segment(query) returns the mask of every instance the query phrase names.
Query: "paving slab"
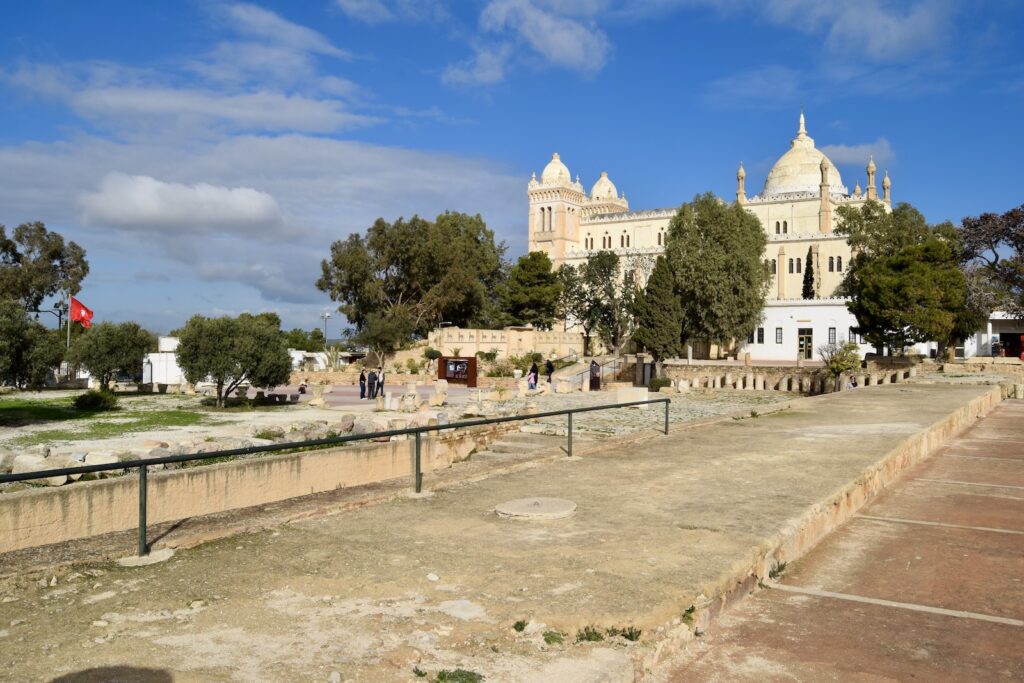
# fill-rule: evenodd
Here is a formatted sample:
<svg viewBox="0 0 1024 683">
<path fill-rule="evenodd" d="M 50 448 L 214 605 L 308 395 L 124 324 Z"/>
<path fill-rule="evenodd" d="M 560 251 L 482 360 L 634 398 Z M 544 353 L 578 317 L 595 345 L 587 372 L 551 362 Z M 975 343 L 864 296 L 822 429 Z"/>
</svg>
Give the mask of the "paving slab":
<svg viewBox="0 0 1024 683">
<path fill-rule="evenodd" d="M 143 662 L 174 680 L 192 677 L 245 681 L 326 680 L 336 671 L 351 681 L 417 680 L 413 668 L 430 673 L 461 668 L 485 674 L 488 681 L 621 681 L 644 675 L 642 663 L 660 642 L 658 633 L 679 625 L 687 609 L 704 598 L 727 594 L 814 506 L 825 507 L 897 447 L 981 397 L 990 387 L 893 385 L 809 399 L 782 413 L 722 423 L 534 467 L 449 488 L 419 500 L 401 499 L 184 549 L 162 564 L 132 569 L 109 564 L 77 566 L 52 577 L 37 574 L 0 581 L 0 670 L 15 672 L 18 680 L 44 680 L 97 667 Z M 578 505 L 575 515 L 564 519 L 532 522 L 501 519 L 492 510 L 503 501 L 534 496 L 565 498 Z M 598 642 L 574 643 L 576 633 L 586 626 L 640 630 L 638 643 L 617 635 Z"/>
<path fill-rule="evenodd" d="M 1024 544 L 1024 496 L 1008 494 L 1009 490 L 937 483 L 931 477 L 1012 479 L 1024 469 L 1022 460 L 984 461 L 943 457 L 977 443 L 980 434 L 992 435 L 991 421 L 1016 439 L 992 440 L 992 446 L 1002 455 L 1024 452 L 1024 422 L 1016 421 L 1014 429 L 1004 428 L 1022 415 L 1020 402 L 1002 404 L 937 455 L 905 473 L 905 478 L 870 503 L 853 519 L 785 569 L 778 582 L 757 593 L 713 624 L 707 634 L 682 655 L 664 677 L 668 681 L 894 681 L 898 680 L 969 681 L 1024 680 Z"/>
</svg>

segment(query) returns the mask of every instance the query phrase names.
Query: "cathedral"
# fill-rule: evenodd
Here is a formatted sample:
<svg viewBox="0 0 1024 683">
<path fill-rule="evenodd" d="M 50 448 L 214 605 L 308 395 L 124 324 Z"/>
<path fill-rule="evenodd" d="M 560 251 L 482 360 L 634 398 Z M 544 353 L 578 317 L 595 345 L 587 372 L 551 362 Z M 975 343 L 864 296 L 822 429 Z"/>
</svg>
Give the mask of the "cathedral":
<svg viewBox="0 0 1024 683">
<path fill-rule="evenodd" d="M 761 325 L 753 331 L 741 351 L 756 360 L 790 360 L 815 357 L 815 350 L 820 344 L 860 340 L 851 330 L 857 323 L 846 309 L 845 300 L 834 296 L 850 260 L 850 248 L 845 239 L 835 233 L 838 206 L 858 207 L 874 199 L 891 208 L 891 183 L 887 172 L 881 182 L 882 192 L 879 196 L 874 159 L 867 160 L 865 189 L 857 183 L 852 194 L 844 184 L 837 168 L 809 137 L 802 112 L 795 138 L 769 172 L 760 193 L 748 197 L 745 190 L 746 172 L 740 163 L 735 201 L 758 218 L 768 238 L 764 260 L 774 275 Z M 677 208 L 631 211 L 624 193 L 620 193 L 606 172 L 602 172 L 588 194 L 555 152 L 537 180 L 535 173 L 528 183 L 529 211 L 529 250 L 546 252 L 556 268 L 563 263 L 578 265 L 599 250 L 612 251 L 628 261 L 650 260 L 664 251 L 668 226 Z M 802 299 L 803 280 L 808 258 L 813 264 L 815 298 Z"/>
</svg>

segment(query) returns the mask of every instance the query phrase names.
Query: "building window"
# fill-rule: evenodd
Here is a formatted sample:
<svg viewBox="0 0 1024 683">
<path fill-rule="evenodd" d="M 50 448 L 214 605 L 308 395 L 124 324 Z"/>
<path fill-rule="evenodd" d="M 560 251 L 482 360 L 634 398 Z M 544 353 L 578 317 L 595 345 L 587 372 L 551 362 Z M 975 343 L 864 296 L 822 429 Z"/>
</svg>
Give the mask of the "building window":
<svg viewBox="0 0 1024 683">
<path fill-rule="evenodd" d="M 829 262 L 828 268 L 829 272 L 834 272 L 835 261 L 834 257 L 829 256 L 829 259 L 828 264 Z"/>
<path fill-rule="evenodd" d="M 620 238 L 620 248 L 623 247 L 625 247 L 625 235 L 621 235 Z"/>
<path fill-rule="evenodd" d="M 840 257 L 836 257 L 837 269 L 836 267 L 837 272 L 842 272 L 842 258 Z"/>
<path fill-rule="evenodd" d="M 626 247 L 630 247 L 631 246 L 630 241 L 630 236 L 628 235 L 626 235 Z"/>
<path fill-rule="evenodd" d="M 764 328 L 760 326 L 757 330 L 757 344 L 764 344 Z"/>
<path fill-rule="evenodd" d="M 754 334 L 756 334 L 752 331 L 748 336 L 747 343 L 749 344 L 753 344 L 754 342 Z"/>
<path fill-rule="evenodd" d="M 800 257 L 799 256 L 796 260 L 796 272 L 801 274 L 802 270 L 802 262 Z"/>
<path fill-rule="evenodd" d="M 857 343 L 857 335 L 853 327 L 849 328 L 848 338 L 849 342 Z"/>
<path fill-rule="evenodd" d="M 771 272 L 773 275 L 777 274 L 777 264 L 775 259 L 771 259 Z"/>
<path fill-rule="evenodd" d="M 784 234 L 788 233 L 788 225 L 787 221 L 783 221 L 783 232 Z"/>
<path fill-rule="evenodd" d="M 794 261 L 791 257 L 788 261 L 788 272 L 791 274 L 795 272 L 794 269 Z"/>
<path fill-rule="evenodd" d="M 780 326 L 775 329 L 775 340 L 776 344 L 783 344 L 783 330 Z"/>
<path fill-rule="evenodd" d="M 828 344 L 835 344 L 837 338 L 836 331 L 836 327 L 828 327 Z"/>
<path fill-rule="evenodd" d="M 657 234 L 657 243 L 660 247 L 662 244 L 662 233 L 659 231 Z"/>
<path fill-rule="evenodd" d="M 775 233 L 777 234 L 781 234 L 781 223 L 778 221 L 776 221 L 775 228 Z"/>
</svg>

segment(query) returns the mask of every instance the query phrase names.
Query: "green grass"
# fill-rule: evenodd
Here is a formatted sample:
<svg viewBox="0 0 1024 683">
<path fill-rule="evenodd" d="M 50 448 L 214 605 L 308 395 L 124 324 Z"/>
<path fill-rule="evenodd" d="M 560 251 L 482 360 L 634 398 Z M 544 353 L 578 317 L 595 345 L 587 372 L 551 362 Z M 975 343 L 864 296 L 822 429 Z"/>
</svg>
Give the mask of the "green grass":
<svg viewBox="0 0 1024 683">
<path fill-rule="evenodd" d="M 564 643 L 565 634 L 559 631 L 550 630 L 543 633 L 543 637 L 544 641 L 547 645 L 560 644 Z"/>
<path fill-rule="evenodd" d="M 135 412 L 120 411 L 103 413 L 103 417 L 117 418 L 117 421 L 105 421 L 94 414 L 82 415 L 94 419 L 82 430 L 57 429 L 42 431 L 15 438 L 10 443 L 22 446 L 28 446 L 58 441 L 68 442 L 111 438 L 134 432 L 147 431 L 173 427 L 184 427 L 215 422 L 209 416 L 193 412 L 178 410 L 156 410 Z"/>
<path fill-rule="evenodd" d="M 92 412 L 85 412 L 74 409 L 72 396 L 62 398 L 34 400 L 24 399 L 0 399 L 0 427 L 15 427 L 45 421 L 62 421 L 86 418 L 96 414 Z"/>
<path fill-rule="evenodd" d="M 460 669 L 450 671 L 448 670 L 440 670 L 435 678 L 435 683 L 479 683 L 484 680 L 484 676 L 476 672 Z"/>
<path fill-rule="evenodd" d="M 587 626 L 576 633 L 576 642 L 599 642 L 604 640 L 604 634 L 597 628 L 593 626 Z"/>
</svg>

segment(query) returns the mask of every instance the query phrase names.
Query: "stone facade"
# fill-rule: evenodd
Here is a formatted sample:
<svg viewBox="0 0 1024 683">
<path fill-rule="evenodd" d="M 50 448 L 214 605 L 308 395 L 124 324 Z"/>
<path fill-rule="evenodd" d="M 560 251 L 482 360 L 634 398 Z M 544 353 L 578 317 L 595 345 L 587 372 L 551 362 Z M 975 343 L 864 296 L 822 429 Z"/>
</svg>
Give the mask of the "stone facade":
<svg viewBox="0 0 1024 683">
<path fill-rule="evenodd" d="M 583 335 L 577 332 L 547 331 L 526 327 L 513 326 L 498 330 L 476 329 L 467 329 L 456 327 L 446 327 L 434 330 L 428 336 L 428 344 L 446 356 L 455 354 L 455 348 L 460 356 L 473 356 L 478 352 L 497 352 L 497 358 L 505 358 L 533 352 L 541 353 L 544 357 L 564 357 L 574 354 L 582 356 L 583 352 Z"/>
</svg>

